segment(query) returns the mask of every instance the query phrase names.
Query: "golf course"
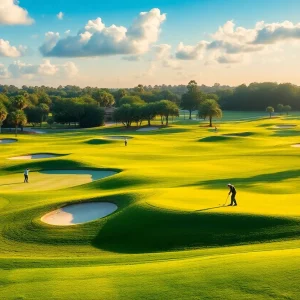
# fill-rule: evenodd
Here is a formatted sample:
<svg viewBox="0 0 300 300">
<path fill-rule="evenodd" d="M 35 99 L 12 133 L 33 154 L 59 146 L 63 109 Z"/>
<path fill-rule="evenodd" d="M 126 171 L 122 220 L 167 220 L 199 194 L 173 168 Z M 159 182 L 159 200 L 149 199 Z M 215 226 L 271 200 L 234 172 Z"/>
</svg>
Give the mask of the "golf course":
<svg viewBox="0 0 300 300">
<path fill-rule="evenodd" d="M 269 118 L 267 113 L 223 111 L 223 118 L 215 122 L 217 129 L 208 127 L 208 121 L 177 118 L 167 126 L 161 126 L 159 120 L 153 120 L 149 131 L 146 126 L 126 128 L 120 124 L 87 129 L 61 130 L 41 129 L 44 134 L 15 134 L 7 132 L 1 134 L 0 151 L 1 166 L 0 173 L 0 299 L 10 300 L 41 299 L 88 299 L 257 299 L 300 299 L 300 117 L 297 113 Z M 230 206 L 228 183 L 235 185 L 237 206 Z M 26 167 L 29 171 L 29 183 L 23 183 Z M 129 144 L 124 146 L 125 137 Z"/>
</svg>

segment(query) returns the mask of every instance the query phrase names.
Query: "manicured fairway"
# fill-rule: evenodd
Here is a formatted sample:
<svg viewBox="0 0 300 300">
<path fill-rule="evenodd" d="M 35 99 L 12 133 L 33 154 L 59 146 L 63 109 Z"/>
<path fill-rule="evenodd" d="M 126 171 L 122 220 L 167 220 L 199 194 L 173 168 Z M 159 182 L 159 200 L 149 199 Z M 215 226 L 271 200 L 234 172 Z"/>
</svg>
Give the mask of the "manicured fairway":
<svg viewBox="0 0 300 300">
<path fill-rule="evenodd" d="M 202 122 L 177 121 L 167 128 L 160 128 L 154 131 L 138 131 L 135 127 L 127 130 L 119 126 L 84 130 L 55 132 L 38 135 L 19 135 L 15 143 L 0 145 L 0 299 L 186 299 L 300 299 L 300 148 L 291 146 L 300 143 L 300 121 L 292 116 L 241 121 L 246 114 L 230 112 L 218 126 L 217 133 Z M 52 226 L 42 222 L 40 217 L 65 205 L 93 201 L 113 203 L 119 208 L 107 217 L 88 223 L 70 226 Z M 45 153 L 45 151 L 59 155 L 51 158 L 28 160 L 10 160 L 6 158 L 32 153 Z M 237 207 L 223 206 L 227 197 L 229 182 L 237 187 Z M 23 184 L 23 172 L 26 167 L 31 170 L 28 184 Z M 126 148 L 123 140 L 110 139 L 114 136 L 131 137 Z M 4 134 L 0 138 L 12 138 L 12 135 Z M 153 127 L 160 126 L 154 120 Z M 298 126 L 285 127 L 291 124 Z"/>
</svg>

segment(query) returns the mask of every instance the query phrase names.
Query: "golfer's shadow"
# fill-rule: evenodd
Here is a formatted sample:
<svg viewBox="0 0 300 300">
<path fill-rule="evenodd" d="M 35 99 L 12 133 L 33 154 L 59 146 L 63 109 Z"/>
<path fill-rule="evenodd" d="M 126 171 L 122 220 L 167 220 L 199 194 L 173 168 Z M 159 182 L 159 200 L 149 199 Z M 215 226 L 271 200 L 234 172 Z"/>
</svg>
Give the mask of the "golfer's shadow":
<svg viewBox="0 0 300 300">
<path fill-rule="evenodd" d="M 207 208 L 198 210 L 194 210 L 197 212 L 206 211 L 215 209 L 228 207 L 228 205 L 219 205 L 219 206 Z"/>
<path fill-rule="evenodd" d="M 0 184 L 0 186 L 6 186 L 19 184 L 24 182 L 16 182 L 14 183 L 4 184 Z"/>
</svg>

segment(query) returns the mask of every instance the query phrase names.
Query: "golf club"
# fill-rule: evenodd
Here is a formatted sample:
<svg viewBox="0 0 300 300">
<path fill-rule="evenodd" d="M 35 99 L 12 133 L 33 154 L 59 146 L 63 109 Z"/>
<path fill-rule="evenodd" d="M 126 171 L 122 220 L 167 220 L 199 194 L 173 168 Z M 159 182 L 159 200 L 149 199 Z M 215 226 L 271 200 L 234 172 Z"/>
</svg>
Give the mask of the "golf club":
<svg viewBox="0 0 300 300">
<path fill-rule="evenodd" d="M 225 203 L 222 205 L 225 206 L 226 205 L 229 195 L 227 195 Z"/>
</svg>

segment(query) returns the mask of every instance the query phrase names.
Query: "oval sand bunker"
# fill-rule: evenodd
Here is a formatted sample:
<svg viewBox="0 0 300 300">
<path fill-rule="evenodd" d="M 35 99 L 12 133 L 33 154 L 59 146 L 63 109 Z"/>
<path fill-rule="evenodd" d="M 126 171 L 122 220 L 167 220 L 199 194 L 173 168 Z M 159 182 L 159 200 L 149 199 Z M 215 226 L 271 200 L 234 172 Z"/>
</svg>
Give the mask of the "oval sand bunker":
<svg viewBox="0 0 300 300">
<path fill-rule="evenodd" d="M 131 139 L 133 138 L 129 136 L 105 136 L 106 139 L 115 140 L 123 140 L 128 139 L 126 140 Z"/>
<path fill-rule="evenodd" d="M 291 147 L 300 148 L 300 144 L 293 144 L 295 145 L 291 145 Z"/>
<path fill-rule="evenodd" d="M 140 132 L 144 132 L 153 131 L 160 129 L 157 127 L 143 127 L 145 128 L 141 128 L 136 131 Z"/>
<path fill-rule="evenodd" d="M 118 207 L 115 204 L 107 202 L 92 202 L 88 203 L 81 203 L 77 204 L 69 205 L 60 209 L 53 211 L 45 215 L 41 219 L 41 221 L 48 224 L 58 226 L 69 226 L 73 225 L 86 223 L 92 221 L 105 217 L 116 211 Z"/>
<path fill-rule="evenodd" d="M 286 125 L 282 124 L 284 125 L 276 125 L 275 127 L 279 129 L 287 129 L 296 127 L 298 125 L 292 124 L 284 124 Z"/>
<path fill-rule="evenodd" d="M 0 144 L 8 144 L 13 143 L 18 141 L 15 139 L 0 139 Z"/>
<path fill-rule="evenodd" d="M 56 157 L 59 155 L 51 154 L 45 154 L 41 153 L 39 154 L 33 154 L 21 156 L 13 157 L 7 159 L 14 160 L 23 160 L 40 159 L 44 159 Z"/>
</svg>

